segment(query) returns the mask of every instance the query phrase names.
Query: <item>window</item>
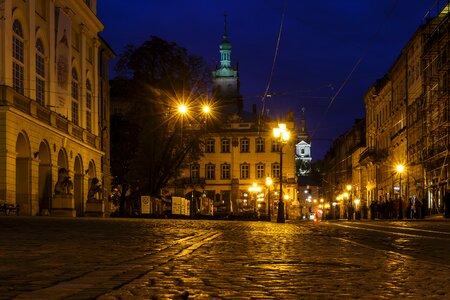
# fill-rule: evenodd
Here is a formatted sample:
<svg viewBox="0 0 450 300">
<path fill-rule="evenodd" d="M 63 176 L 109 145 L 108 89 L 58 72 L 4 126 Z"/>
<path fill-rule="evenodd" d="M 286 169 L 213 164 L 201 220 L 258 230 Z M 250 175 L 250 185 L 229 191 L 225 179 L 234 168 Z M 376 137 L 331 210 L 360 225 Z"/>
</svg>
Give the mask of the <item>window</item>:
<svg viewBox="0 0 450 300">
<path fill-rule="evenodd" d="M 240 169 L 241 170 L 240 174 L 241 179 L 248 179 L 250 176 L 250 165 L 247 163 L 243 163 L 245 164 L 241 164 Z"/>
<path fill-rule="evenodd" d="M 92 132 L 92 89 L 91 84 L 89 79 L 87 79 L 86 84 L 86 129 L 90 132 Z"/>
<path fill-rule="evenodd" d="M 264 178 L 265 171 L 265 167 L 263 163 L 260 163 L 256 165 L 256 178 L 260 179 L 263 178 Z"/>
<path fill-rule="evenodd" d="M 72 122 L 73 122 L 78 125 L 79 121 L 79 93 L 78 91 L 79 87 L 78 80 L 78 76 L 76 71 L 74 67 L 72 70 L 72 83 L 71 87 L 72 103 Z"/>
<path fill-rule="evenodd" d="M 195 163 L 191 166 L 191 177 L 192 179 L 196 179 L 200 178 L 200 168 L 199 164 Z"/>
<path fill-rule="evenodd" d="M 303 147 L 301 150 L 301 154 L 305 154 L 305 149 Z"/>
<path fill-rule="evenodd" d="M 24 94 L 24 39 L 22 27 L 21 23 L 16 19 L 13 23 L 13 39 L 12 44 L 13 50 L 12 48 L 13 58 L 13 86 L 16 92 L 21 93 L 19 94 Z"/>
<path fill-rule="evenodd" d="M 207 164 L 206 167 L 206 179 L 215 179 L 215 165 L 213 164 Z"/>
<path fill-rule="evenodd" d="M 271 151 L 274 152 L 279 152 L 280 150 L 280 143 L 278 141 L 274 141 L 273 139 L 271 146 Z"/>
<path fill-rule="evenodd" d="M 43 44 L 41 39 L 37 39 L 36 42 L 36 102 L 44 106 L 45 104 L 45 53 Z"/>
<path fill-rule="evenodd" d="M 230 151 L 230 140 L 228 139 L 222 139 L 221 144 L 221 152 L 224 153 L 229 153 Z"/>
<path fill-rule="evenodd" d="M 230 179 L 230 164 L 222 164 L 221 167 L 221 179 Z"/>
<path fill-rule="evenodd" d="M 248 153 L 249 151 L 249 144 L 250 142 L 248 138 L 242 138 L 240 142 L 240 152 L 243 153 Z"/>
<path fill-rule="evenodd" d="M 205 152 L 208 153 L 214 153 L 215 151 L 215 140 L 213 139 L 208 139 L 206 142 L 206 147 Z"/>
<path fill-rule="evenodd" d="M 279 163 L 275 163 L 273 164 L 272 165 L 272 178 L 279 178 L 280 176 L 280 165 Z"/>
<path fill-rule="evenodd" d="M 256 141 L 256 152 L 262 153 L 260 152 L 265 152 L 265 140 L 262 138 L 257 138 Z"/>
</svg>

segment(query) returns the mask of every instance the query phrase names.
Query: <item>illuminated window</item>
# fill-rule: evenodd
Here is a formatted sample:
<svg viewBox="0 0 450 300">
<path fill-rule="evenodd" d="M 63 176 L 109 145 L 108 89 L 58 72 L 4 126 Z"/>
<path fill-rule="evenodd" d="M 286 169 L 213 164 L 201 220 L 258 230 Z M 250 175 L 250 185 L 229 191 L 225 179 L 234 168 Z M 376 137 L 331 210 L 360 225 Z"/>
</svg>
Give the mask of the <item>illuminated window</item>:
<svg viewBox="0 0 450 300">
<path fill-rule="evenodd" d="M 24 94 L 24 39 L 22 27 L 21 23 L 16 19 L 13 23 L 13 39 L 12 44 L 13 50 L 12 48 L 13 58 L 13 86 L 16 92 L 21 93 L 19 94 Z"/>
<path fill-rule="evenodd" d="M 279 178 L 280 176 L 280 165 L 279 163 L 275 163 L 273 164 L 272 165 L 272 178 Z"/>
<path fill-rule="evenodd" d="M 280 150 L 280 143 L 278 141 L 272 140 L 271 149 L 272 152 L 279 152 Z"/>
<path fill-rule="evenodd" d="M 191 177 L 192 179 L 196 179 L 200 178 L 200 165 L 196 163 L 191 166 Z"/>
<path fill-rule="evenodd" d="M 208 153 L 214 153 L 215 151 L 215 140 L 213 139 L 208 139 L 206 142 L 206 147 L 205 152 Z"/>
<path fill-rule="evenodd" d="M 256 141 L 256 152 L 261 153 L 261 152 L 265 152 L 265 140 L 262 138 L 257 138 Z"/>
<path fill-rule="evenodd" d="M 211 179 L 209 180 L 215 179 L 215 165 L 213 164 L 207 164 L 206 167 L 206 179 Z"/>
<path fill-rule="evenodd" d="M 260 179 L 266 177 L 264 176 L 265 172 L 265 167 L 263 163 L 260 163 L 256 165 L 256 178 Z"/>
<path fill-rule="evenodd" d="M 36 101 L 40 104 L 45 106 L 45 52 L 43 44 L 41 39 L 37 39 L 36 42 Z"/>
<path fill-rule="evenodd" d="M 222 164 L 221 167 L 221 179 L 230 179 L 230 164 Z"/>
<path fill-rule="evenodd" d="M 249 151 L 249 147 L 250 149 L 249 144 L 250 142 L 248 138 L 242 138 L 240 142 L 240 152 L 243 153 L 248 153 Z"/>
<path fill-rule="evenodd" d="M 230 153 L 230 139 L 222 139 L 221 142 L 221 152 L 224 153 Z"/>
<path fill-rule="evenodd" d="M 240 169 L 240 174 L 241 179 L 248 179 L 250 176 L 250 165 L 247 163 L 243 163 L 245 164 L 241 164 Z"/>
</svg>

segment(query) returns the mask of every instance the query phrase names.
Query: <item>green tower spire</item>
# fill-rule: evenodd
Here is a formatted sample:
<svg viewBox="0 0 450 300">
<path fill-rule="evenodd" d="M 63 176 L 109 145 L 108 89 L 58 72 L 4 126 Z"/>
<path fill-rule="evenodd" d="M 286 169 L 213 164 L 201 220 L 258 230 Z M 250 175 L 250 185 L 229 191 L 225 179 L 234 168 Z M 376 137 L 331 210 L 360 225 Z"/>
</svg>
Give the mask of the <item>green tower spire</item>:
<svg viewBox="0 0 450 300">
<path fill-rule="evenodd" d="M 231 44 L 228 39 L 227 30 L 227 22 L 226 18 L 227 16 L 228 15 L 224 14 L 224 30 L 223 39 L 220 45 L 219 46 L 221 58 L 220 62 L 221 64 L 220 69 L 226 68 L 230 68 L 231 66 Z"/>
</svg>

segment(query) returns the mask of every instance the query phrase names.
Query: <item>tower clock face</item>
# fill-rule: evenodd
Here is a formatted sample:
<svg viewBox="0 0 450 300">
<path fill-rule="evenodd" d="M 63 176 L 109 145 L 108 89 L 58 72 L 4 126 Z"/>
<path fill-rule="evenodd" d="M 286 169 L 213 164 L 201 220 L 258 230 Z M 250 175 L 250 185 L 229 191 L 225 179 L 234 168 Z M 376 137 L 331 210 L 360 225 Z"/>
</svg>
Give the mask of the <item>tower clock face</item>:
<svg viewBox="0 0 450 300">
<path fill-rule="evenodd" d="M 306 161 L 302 160 L 300 164 L 300 173 L 303 174 L 309 173 L 311 170 L 311 163 L 308 161 Z"/>
</svg>

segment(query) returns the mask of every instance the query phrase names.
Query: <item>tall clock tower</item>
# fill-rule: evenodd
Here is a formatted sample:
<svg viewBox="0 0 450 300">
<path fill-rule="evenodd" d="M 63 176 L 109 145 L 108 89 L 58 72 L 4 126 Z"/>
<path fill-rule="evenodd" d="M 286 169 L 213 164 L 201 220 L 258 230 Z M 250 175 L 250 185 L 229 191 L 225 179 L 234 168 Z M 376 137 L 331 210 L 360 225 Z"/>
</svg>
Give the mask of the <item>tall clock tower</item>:
<svg viewBox="0 0 450 300">
<path fill-rule="evenodd" d="M 304 176 L 308 175 L 311 171 L 311 163 L 312 159 L 311 154 L 311 140 L 308 132 L 306 126 L 305 109 L 306 108 L 302 107 L 302 111 L 300 123 L 300 127 L 299 132 L 297 137 L 298 141 L 296 145 L 296 155 L 295 159 L 296 159 L 297 172 L 299 176 Z"/>
<path fill-rule="evenodd" d="M 243 107 L 243 100 L 240 94 L 240 85 L 238 68 L 231 65 L 231 44 L 228 38 L 227 29 L 226 14 L 224 17 L 224 30 L 223 39 L 219 46 L 220 52 L 220 65 L 213 72 L 213 96 L 218 102 L 222 109 L 231 112 L 240 112 Z"/>
</svg>

